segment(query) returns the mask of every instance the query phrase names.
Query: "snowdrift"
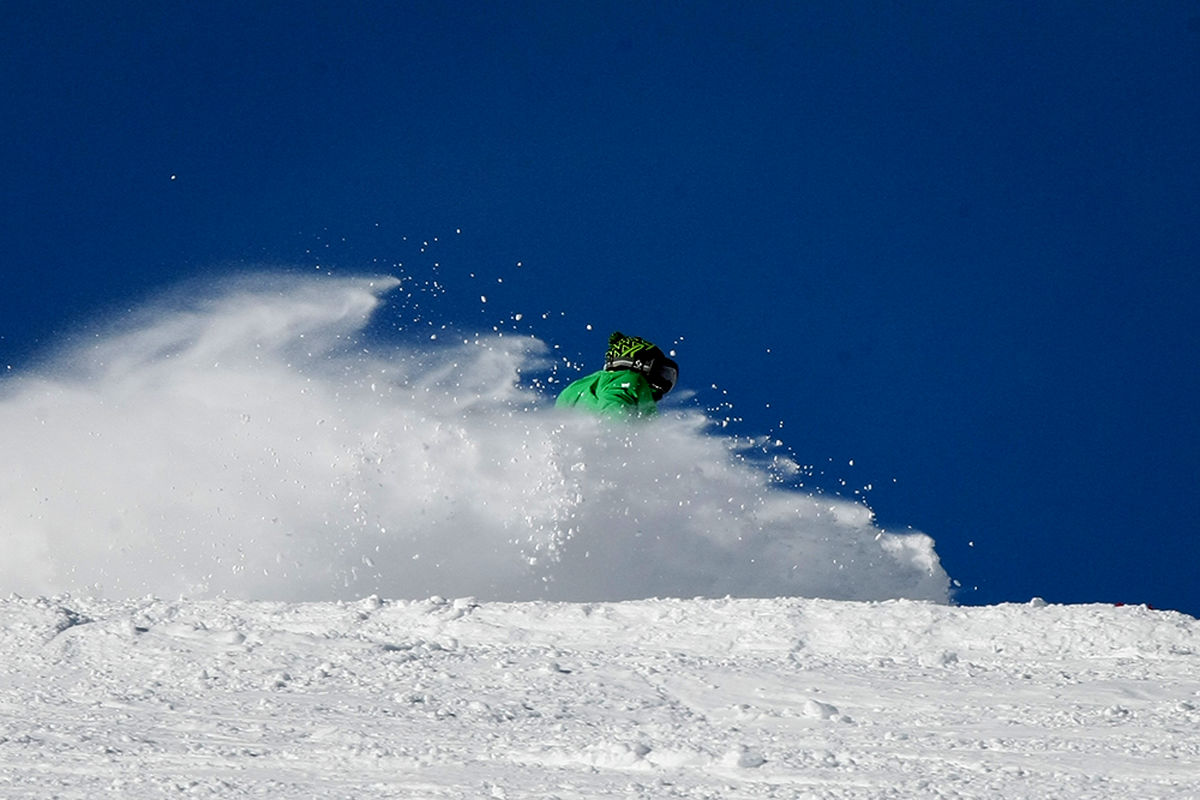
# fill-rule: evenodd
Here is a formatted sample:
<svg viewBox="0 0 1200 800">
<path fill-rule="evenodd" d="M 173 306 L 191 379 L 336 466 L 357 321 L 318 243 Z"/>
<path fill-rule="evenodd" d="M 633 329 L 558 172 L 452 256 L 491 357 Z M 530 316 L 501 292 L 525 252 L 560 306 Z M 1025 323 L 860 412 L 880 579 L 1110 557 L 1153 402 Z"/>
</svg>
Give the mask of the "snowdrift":
<svg viewBox="0 0 1200 800">
<path fill-rule="evenodd" d="M 615 603 L 480 603 L 470 598 L 322 603 L 138 600 L 108 602 L 59 597 L 0 600 L 0 794 L 7 798 L 188 797 L 357 798 L 910 798 L 1195 798 L 1200 787 L 1200 622 L 1182 615 L 1137 607 L 1017 605 L 967 609 L 906 600 L 869 603 L 795 599 L 650 600 Z"/>
<path fill-rule="evenodd" d="M 643 425 L 618 424 L 553 410 L 551 393 L 532 375 L 554 376 L 544 343 L 528 335 L 441 335 L 425 342 L 366 330 L 384 295 L 406 292 L 398 278 L 315 278 L 260 274 L 216 287 L 192 287 L 142 309 L 119 327 L 97 332 L 0 384 L 0 439 L 6 446 L 0 470 L 0 591 L 36 595 L 68 592 L 116 599 L 146 595 L 297 601 L 352 599 L 375 593 L 394 598 L 467 595 L 500 600 L 617 600 L 662 596 L 811 596 L 844 599 L 948 599 L 949 582 L 928 535 L 881 531 L 864 505 L 787 488 L 791 462 L 721 434 L 697 411 L 675 410 Z"/>
</svg>

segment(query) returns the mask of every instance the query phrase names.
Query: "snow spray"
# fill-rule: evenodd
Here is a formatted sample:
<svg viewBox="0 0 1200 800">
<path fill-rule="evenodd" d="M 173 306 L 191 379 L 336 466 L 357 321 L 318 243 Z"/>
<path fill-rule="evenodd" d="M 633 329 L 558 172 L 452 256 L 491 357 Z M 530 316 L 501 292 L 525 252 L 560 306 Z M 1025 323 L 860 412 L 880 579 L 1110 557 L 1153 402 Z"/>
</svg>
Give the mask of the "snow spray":
<svg viewBox="0 0 1200 800">
<path fill-rule="evenodd" d="M 697 411 L 671 411 L 649 421 L 627 423 L 554 410 L 550 398 L 523 377 L 545 366 L 547 347 L 535 337 L 492 333 L 412 343 L 378 342 L 364 329 L 398 278 L 274 275 L 248 276 L 178 301 L 149 305 L 118 329 L 103 332 L 0 384 L 0 550 L 0 592 L 89 594 L 101 597 L 179 596 L 301 601 L 383 597 L 475 596 L 481 599 L 617 600 L 658 596 L 815 596 L 839 599 L 948 599 L 949 582 L 928 535 L 884 533 L 862 504 L 782 487 Z"/>
</svg>

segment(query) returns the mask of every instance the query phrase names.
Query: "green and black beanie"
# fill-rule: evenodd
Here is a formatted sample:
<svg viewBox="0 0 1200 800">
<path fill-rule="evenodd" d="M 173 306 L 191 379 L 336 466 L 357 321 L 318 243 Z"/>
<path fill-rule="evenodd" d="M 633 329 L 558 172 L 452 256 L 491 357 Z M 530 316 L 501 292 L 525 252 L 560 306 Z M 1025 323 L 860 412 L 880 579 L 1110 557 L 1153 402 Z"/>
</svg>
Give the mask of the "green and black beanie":
<svg viewBox="0 0 1200 800">
<path fill-rule="evenodd" d="M 646 376 L 654 392 L 655 400 L 659 399 L 673 388 L 678 376 L 678 365 L 653 343 L 639 337 L 626 335 L 618 331 L 610 335 L 606 353 L 604 369 L 609 371 L 618 370 L 631 370 L 639 372 Z"/>
<path fill-rule="evenodd" d="M 647 361 L 654 356 L 654 351 L 663 352 L 652 343 L 639 337 L 626 335 L 618 331 L 610 334 L 608 346 L 605 357 L 605 369 L 640 369 L 635 365 L 640 361 Z"/>
</svg>

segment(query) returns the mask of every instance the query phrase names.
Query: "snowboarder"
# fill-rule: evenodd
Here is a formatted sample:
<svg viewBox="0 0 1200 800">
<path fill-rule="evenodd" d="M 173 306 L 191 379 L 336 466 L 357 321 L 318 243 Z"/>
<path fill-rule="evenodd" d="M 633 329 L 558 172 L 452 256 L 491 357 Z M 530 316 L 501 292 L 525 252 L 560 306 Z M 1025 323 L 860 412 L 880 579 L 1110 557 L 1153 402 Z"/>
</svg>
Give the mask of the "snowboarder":
<svg viewBox="0 0 1200 800">
<path fill-rule="evenodd" d="M 639 337 L 625 335 L 618 331 L 610 335 L 603 370 L 573 381 L 557 396 L 556 407 L 562 408 L 575 407 L 612 415 L 650 416 L 656 413 L 658 401 L 676 384 L 679 366 L 657 346 Z"/>
</svg>

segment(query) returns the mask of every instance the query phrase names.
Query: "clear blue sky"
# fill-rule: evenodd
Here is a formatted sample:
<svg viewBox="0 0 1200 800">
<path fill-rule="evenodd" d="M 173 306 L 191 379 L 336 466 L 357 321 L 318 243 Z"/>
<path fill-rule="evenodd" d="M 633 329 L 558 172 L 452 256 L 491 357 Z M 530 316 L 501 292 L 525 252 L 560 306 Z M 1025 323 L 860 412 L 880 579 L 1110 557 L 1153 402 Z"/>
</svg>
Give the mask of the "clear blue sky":
<svg viewBox="0 0 1200 800">
<path fill-rule="evenodd" d="M 440 313 L 461 326 L 491 325 L 497 307 L 566 312 L 531 331 L 597 363 L 612 327 L 677 345 L 683 385 L 709 404 L 726 390 L 745 433 L 779 432 L 799 457 L 854 485 L 872 484 L 871 504 L 884 524 L 930 532 L 966 603 L 1028 600 L 1142 602 L 1199 613 L 1200 425 L 1196 422 L 1200 224 L 1200 3 L 1115 3 L 669 3 L 41 3 L 11 7 L 0 21 L 0 166 L 4 291 L 0 293 L 0 365 L 17 372 L 79 324 L 116 314 L 174 282 L 262 265 L 372 272 L 400 261 L 425 269 L 436 259 L 448 289 Z M 491 298 L 481 313 L 477 282 L 487 279 Z"/>
</svg>

